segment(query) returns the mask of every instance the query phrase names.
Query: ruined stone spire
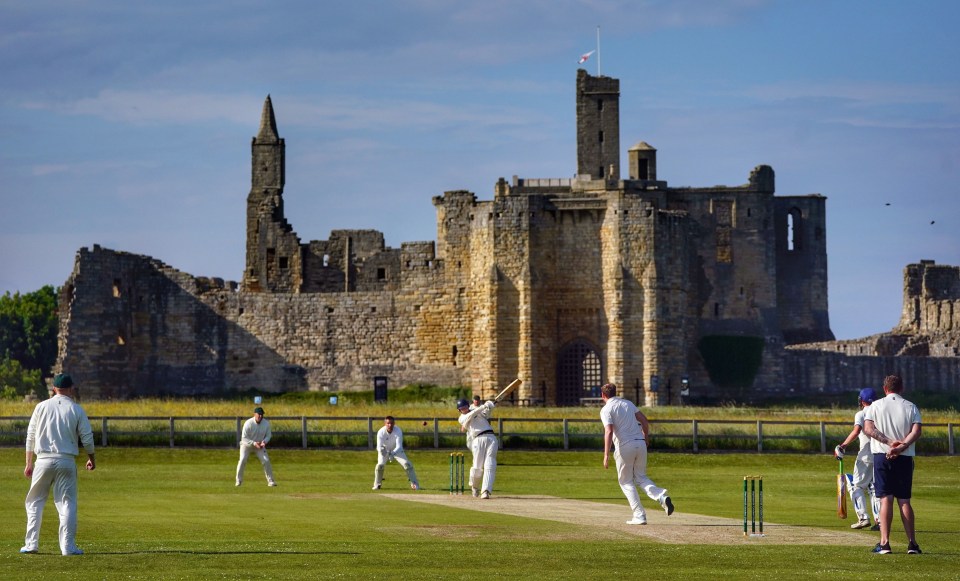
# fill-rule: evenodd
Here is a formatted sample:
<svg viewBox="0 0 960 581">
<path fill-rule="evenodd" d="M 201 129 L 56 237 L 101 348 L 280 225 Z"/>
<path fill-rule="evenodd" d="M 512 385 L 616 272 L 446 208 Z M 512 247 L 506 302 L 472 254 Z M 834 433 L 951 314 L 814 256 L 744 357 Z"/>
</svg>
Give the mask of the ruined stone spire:
<svg viewBox="0 0 960 581">
<path fill-rule="evenodd" d="M 263 106 L 259 130 L 256 138 L 259 143 L 278 143 L 279 137 L 271 99 L 269 93 L 266 98 Z"/>
</svg>

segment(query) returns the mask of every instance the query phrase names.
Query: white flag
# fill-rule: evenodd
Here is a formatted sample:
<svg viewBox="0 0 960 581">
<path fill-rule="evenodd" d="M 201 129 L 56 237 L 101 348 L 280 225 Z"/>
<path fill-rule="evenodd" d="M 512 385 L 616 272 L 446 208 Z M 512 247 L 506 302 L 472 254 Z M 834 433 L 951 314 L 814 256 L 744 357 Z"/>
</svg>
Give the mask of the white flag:
<svg viewBox="0 0 960 581">
<path fill-rule="evenodd" d="M 591 55 L 595 52 L 597 52 L 595 50 L 591 50 L 581 56 L 577 64 L 581 64 L 587 61 Z"/>
</svg>

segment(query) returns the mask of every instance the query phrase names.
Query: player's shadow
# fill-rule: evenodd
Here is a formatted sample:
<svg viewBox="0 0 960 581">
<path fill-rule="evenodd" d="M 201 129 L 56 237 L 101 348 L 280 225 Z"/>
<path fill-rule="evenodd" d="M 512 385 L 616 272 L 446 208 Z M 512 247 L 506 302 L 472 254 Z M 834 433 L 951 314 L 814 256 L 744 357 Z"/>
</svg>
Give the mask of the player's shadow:
<svg viewBox="0 0 960 581">
<path fill-rule="evenodd" d="M 120 551 L 98 551 L 89 553 L 89 555 L 129 555 L 172 554 L 207 555 L 360 555 L 364 553 L 353 551 L 314 551 L 248 550 L 231 550 L 233 551 L 206 550 L 165 549 L 166 550 L 142 550 Z"/>
</svg>

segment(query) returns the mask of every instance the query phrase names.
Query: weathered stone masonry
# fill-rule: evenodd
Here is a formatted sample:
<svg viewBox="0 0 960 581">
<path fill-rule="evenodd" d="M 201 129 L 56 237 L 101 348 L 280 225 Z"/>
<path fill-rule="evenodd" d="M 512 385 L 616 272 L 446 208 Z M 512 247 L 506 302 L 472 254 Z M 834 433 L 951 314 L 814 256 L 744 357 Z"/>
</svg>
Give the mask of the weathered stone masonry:
<svg viewBox="0 0 960 581">
<path fill-rule="evenodd" d="M 572 405 L 605 381 L 614 381 L 650 405 L 677 402 L 683 380 L 688 380 L 692 397 L 719 397 L 697 348 L 706 336 L 762 338 L 762 364 L 748 393 L 763 398 L 796 391 L 862 387 L 861 377 L 839 379 L 833 367 L 849 366 L 850 355 L 836 353 L 828 320 L 825 200 L 821 195 L 775 196 L 775 174 L 769 166 L 756 166 L 745 185 L 673 189 L 657 177 L 657 149 L 642 141 L 627 150 L 629 177 L 619 176 L 619 80 L 580 72 L 576 82 L 578 170 L 576 178 L 498 179 L 492 200 L 480 201 L 473 192 L 451 191 L 433 198 L 437 219 L 437 242 L 404 242 L 399 249 L 386 247 L 380 231 L 335 229 L 326 240 L 302 242 L 284 215 L 285 144 L 279 133 L 270 96 L 264 103 L 259 130 L 251 145 L 251 189 L 247 199 L 246 265 L 241 283 L 189 276 L 149 257 L 98 248 L 81 249 L 61 297 L 60 368 L 69 369 L 94 397 L 124 397 L 135 394 L 213 394 L 249 389 L 267 391 L 369 389 L 375 376 L 388 376 L 393 386 L 414 382 L 466 385 L 487 396 L 516 376 L 525 380 L 518 399 Z M 909 292 L 925 298 L 933 289 L 950 289 L 950 298 L 925 299 L 905 313 L 900 327 L 957 329 L 957 282 L 925 262 L 910 276 Z M 957 360 L 926 358 L 923 366 L 955 366 Z M 926 354 L 945 355 L 950 341 L 944 340 Z M 876 374 L 895 362 L 876 363 Z M 946 372 L 947 386 L 960 383 Z M 809 342 L 802 350 L 785 346 Z"/>
</svg>

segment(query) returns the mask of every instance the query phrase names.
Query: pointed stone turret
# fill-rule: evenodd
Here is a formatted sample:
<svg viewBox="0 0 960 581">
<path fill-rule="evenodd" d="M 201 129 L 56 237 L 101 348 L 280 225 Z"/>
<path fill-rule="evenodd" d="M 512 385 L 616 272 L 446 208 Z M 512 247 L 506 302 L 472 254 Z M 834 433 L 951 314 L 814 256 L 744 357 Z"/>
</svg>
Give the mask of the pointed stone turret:
<svg viewBox="0 0 960 581">
<path fill-rule="evenodd" d="M 263 106 L 259 130 L 256 139 L 258 143 L 279 143 L 279 137 L 274 112 L 270 95 L 268 93 Z"/>
<path fill-rule="evenodd" d="M 251 189 L 247 199 L 247 239 L 246 266 L 243 282 L 244 289 L 253 291 L 266 290 L 291 290 L 289 280 L 279 281 L 276 274 L 272 277 L 268 274 L 272 265 L 279 262 L 278 257 L 269 255 L 271 251 L 291 262 L 289 257 L 294 255 L 298 243 L 292 240 L 289 244 L 293 249 L 285 248 L 279 240 L 290 236 L 284 217 L 282 196 L 285 178 L 285 141 L 279 136 L 271 99 L 268 94 L 264 102 L 257 136 L 251 140 Z M 283 274 L 289 274 L 291 268 L 287 268 Z M 300 261 L 292 261 L 298 266 Z"/>
</svg>

